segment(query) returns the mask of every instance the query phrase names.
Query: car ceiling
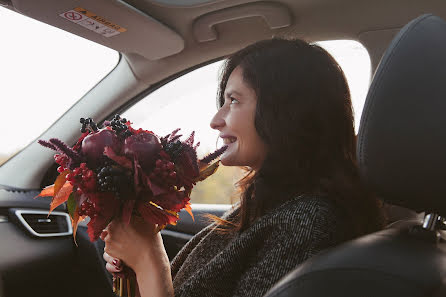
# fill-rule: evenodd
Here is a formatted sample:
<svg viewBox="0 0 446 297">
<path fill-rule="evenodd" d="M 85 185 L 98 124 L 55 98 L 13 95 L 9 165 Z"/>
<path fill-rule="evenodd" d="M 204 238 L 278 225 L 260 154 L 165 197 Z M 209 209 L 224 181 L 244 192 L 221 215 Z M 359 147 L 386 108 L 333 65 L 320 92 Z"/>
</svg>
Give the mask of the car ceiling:
<svg viewBox="0 0 446 297">
<path fill-rule="evenodd" d="M 441 17 L 446 17 L 446 5 L 441 1 L 397 0 L 377 0 L 373 1 L 357 0 L 303 0 L 257 1 L 247 0 L 209 1 L 209 3 L 186 7 L 165 5 L 149 0 L 133 0 L 121 1 L 97 0 L 93 1 L 85 0 L 76 1 L 70 0 L 0 0 L 0 2 L 12 2 L 10 8 L 27 15 L 122 52 L 130 64 L 134 73 L 139 79 L 148 83 L 154 83 L 172 74 L 193 66 L 228 54 L 252 42 L 273 36 L 300 37 L 310 41 L 340 39 L 353 39 L 362 41 L 371 53 L 373 66 L 376 66 L 383 49 L 396 31 L 412 19 L 424 13 L 434 13 Z M 124 33 L 108 38 L 102 36 L 64 19 L 58 15 L 76 7 L 82 7 L 127 29 Z M 245 17 L 227 17 L 242 9 L 246 11 L 261 11 L 264 5 L 277 9 L 279 18 L 290 17 L 290 24 L 280 28 L 271 29 L 263 18 L 246 13 Z M 217 23 L 214 27 L 218 36 L 216 40 L 200 42 L 195 32 L 199 23 L 203 18 L 207 18 L 207 24 Z M 378 45 L 380 38 L 385 45 Z"/>
</svg>

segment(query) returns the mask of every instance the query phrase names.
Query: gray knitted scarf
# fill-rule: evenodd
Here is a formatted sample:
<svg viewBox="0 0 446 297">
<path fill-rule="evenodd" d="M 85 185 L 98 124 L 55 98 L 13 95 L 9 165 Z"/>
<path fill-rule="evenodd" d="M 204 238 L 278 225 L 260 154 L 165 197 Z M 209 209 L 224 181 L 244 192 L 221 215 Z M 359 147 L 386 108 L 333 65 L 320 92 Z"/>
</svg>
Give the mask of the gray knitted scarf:
<svg viewBox="0 0 446 297">
<path fill-rule="evenodd" d="M 215 223 L 208 226 L 191 239 L 173 260 L 171 268 L 174 288 L 176 297 L 239 296 L 249 297 L 262 296 L 279 280 L 299 264 L 319 252 L 342 242 L 351 237 L 345 216 L 328 198 L 302 196 L 290 200 L 266 214 L 257 220 L 246 230 L 240 234 L 235 232 L 227 234 L 217 231 Z M 233 219 L 240 208 L 234 208 L 223 217 L 228 220 Z"/>
</svg>

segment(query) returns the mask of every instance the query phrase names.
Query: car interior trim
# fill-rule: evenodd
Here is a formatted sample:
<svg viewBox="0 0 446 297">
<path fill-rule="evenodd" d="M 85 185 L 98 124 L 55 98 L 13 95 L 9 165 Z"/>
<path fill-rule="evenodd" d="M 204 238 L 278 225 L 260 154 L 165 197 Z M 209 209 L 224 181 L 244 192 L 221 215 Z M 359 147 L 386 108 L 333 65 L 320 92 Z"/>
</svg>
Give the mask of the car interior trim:
<svg viewBox="0 0 446 297">
<path fill-rule="evenodd" d="M 0 0 L 0 6 L 7 7 L 11 5 L 12 5 L 11 1 L 9 0 Z"/>
<path fill-rule="evenodd" d="M 49 0 L 36 1 L 30 0 L 12 0 L 14 9 L 23 14 L 56 27 L 124 53 L 135 53 L 144 57 L 150 60 L 157 60 L 181 52 L 184 48 L 184 39 L 176 32 L 158 20 L 123 1 L 117 0 L 112 1 L 106 0 L 89 1 L 87 0 L 79 1 L 74 4 L 69 0 L 61 0 L 56 2 Z M 123 24 L 127 31 L 118 35 L 108 38 L 66 19 L 59 17 L 61 13 L 74 9 L 76 7 L 81 7 L 94 12 L 103 18 L 117 24 Z M 150 32 L 151 35 L 157 35 L 157 42 L 140 42 L 140 36 L 141 32 Z M 80 24 L 83 20 L 81 14 L 78 14 Z"/>
<path fill-rule="evenodd" d="M 180 0 L 146 0 L 146 2 L 151 2 L 160 5 L 168 7 L 189 7 L 187 8 L 199 6 L 209 5 L 214 3 L 224 1 L 222 0 L 186 0 L 188 1 Z"/>
<path fill-rule="evenodd" d="M 440 228 L 440 224 L 437 224 L 442 222 L 442 217 L 436 214 L 432 213 L 430 213 L 425 216 L 422 227 L 427 230 L 432 231 L 436 230 L 439 226 Z"/>
<path fill-rule="evenodd" d="M 287 27 L 292 24 L 292 19 L 291 14 L 288 8 L 280 4 L 264 2 L 262 3 L 254 3 L 231 7 L 209 13 L 200 17 L 194 22 L 193 27 L 194 35 L 198 42 L 204 42 L 216 40 L 218 39 L 218 35 L 215 29 L 215 26 L 221 23 L 252 17 L 262 17 L 271 29 L 275 29 Z"/>
<path fill-rule="evenodd" d="M 13 212 L 14 214 L 27 230 L 33 235 L 39 237 L 54 237 L 71 235 L 74 233 L 73 232 L 69 215 L 67 213 L 54 211 L 50 214 L 56 216 L 61 216 L 65 218 L 67 222 L 68 231 L 64 232 L 54 233 L 39 233 L 34 230 L 25 219 L 23 215 L 28 214 L 40 214 L 47 215 L 49 211 L 44 211 L 29 209 L 14 209 Z M 51 221 L 48 217 L 49 222 L 52 222 Z"/>
</svg>

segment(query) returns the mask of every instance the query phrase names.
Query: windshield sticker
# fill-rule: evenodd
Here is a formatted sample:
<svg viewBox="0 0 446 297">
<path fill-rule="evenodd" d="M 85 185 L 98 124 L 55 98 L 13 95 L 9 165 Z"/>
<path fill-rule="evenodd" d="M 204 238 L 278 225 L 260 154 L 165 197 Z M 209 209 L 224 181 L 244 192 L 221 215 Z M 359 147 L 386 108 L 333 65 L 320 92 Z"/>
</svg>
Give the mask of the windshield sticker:
<svg viewBox="0 0 446 297">
<path fill-rule="evenodd" d="M 128 30 L 103 18 L 85 9 L 77 7 L 72 10 L 60 14 L 60 16 L 70 21 L 82 26 L 87 29 L 102 35 L 105 37 L 112 37 Z"/>
</svg>

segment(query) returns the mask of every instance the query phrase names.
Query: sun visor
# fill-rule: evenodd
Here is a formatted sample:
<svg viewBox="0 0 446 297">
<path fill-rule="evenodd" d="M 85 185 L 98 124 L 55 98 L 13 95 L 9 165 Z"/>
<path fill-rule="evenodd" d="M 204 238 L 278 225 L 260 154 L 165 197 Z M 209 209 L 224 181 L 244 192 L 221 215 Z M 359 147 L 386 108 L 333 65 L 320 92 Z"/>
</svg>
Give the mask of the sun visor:
<svg viewBox="0 0 446 297">
<path fill-rule="evenodd" d="M 99 0 L 82 0 L 78 1 L 66 0 L 38 0 L 13 0 L 12 4 L 17 11 L 30 17 L 46 23 L 124 53 L 135 53 L 151 60 L 157 60 L 181 52 L 184 47 L 184 40 L 179 34 L 148 15 L 121 1 Z"/>
</svg>

